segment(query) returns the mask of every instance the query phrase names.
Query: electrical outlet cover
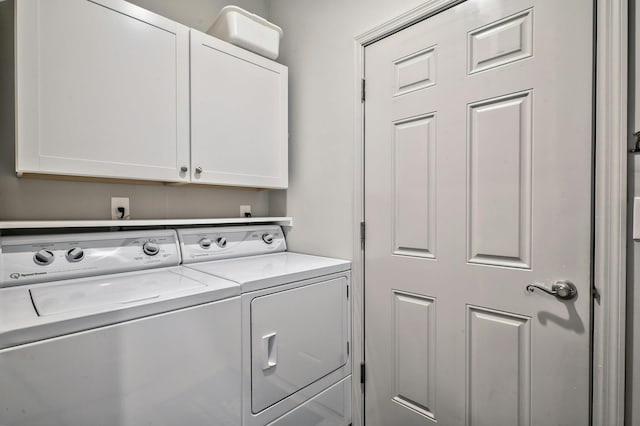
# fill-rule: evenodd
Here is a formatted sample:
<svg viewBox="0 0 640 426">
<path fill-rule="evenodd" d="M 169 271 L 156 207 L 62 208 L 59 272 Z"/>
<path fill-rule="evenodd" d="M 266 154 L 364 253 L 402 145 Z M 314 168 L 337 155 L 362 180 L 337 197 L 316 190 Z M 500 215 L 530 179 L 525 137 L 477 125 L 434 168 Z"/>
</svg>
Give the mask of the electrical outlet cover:
<svg viewBox="0 0 640 426">
<path fill-rule="evenodd" d="M 131 215 L 130 206 L 130 202 L 128 197 L 111 197 L 111 219 L 116 220 L 130 219 Z M 124 217 L 121 217 L 121 213 L 118 211 L 118 207 L 124 207 L 125 211 L 124 212 Z"/>
<path fill-rule="evenodd" d="M 240 217 L 246 217 L 246 213 L 252 214 L 251 208 L 251 205 L 241 205 L 240 208 Z"/>
</svg>

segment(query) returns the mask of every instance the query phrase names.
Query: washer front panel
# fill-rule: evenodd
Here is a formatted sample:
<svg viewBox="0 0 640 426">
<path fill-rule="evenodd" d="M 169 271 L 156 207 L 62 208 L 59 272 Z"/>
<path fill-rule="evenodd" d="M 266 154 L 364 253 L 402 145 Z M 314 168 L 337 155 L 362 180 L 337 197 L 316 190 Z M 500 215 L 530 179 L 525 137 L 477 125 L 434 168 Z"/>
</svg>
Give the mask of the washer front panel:
<svg viewBox="0 0 640 426">
<path fill-rule="evenodd" d="M 241 425 L 241 364 L 240 297 L 229 299 L 135 320 L 0 350 L 0 425 L 42 426 L 63 425 L 69 426 L 108 425 L 134 426 L 152 424 L 162 426 L 185 425 Z"/>
</svg>

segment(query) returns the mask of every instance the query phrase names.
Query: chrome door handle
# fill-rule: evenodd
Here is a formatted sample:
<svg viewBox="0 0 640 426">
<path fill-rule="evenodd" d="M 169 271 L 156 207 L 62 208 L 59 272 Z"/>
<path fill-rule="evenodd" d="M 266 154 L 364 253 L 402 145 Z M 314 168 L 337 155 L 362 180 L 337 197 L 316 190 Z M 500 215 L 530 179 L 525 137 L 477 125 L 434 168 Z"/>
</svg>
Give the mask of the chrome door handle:
<svg viewBox="0 0 640 426">
<path fill-rule="evenodd" d="M 569 281 L 563 280 L 559 280 L 554 283 L 550 289 L 545 286 L 541 284 L 536 283 L 527 285 L 526 290 L 532 293 L 537 289 L 541 290 L 548 294 L 552 295 L 560 299 L 567 300 L 573 299 L 577 294 L 577 289 L 575 285 Z"/>
</svg>

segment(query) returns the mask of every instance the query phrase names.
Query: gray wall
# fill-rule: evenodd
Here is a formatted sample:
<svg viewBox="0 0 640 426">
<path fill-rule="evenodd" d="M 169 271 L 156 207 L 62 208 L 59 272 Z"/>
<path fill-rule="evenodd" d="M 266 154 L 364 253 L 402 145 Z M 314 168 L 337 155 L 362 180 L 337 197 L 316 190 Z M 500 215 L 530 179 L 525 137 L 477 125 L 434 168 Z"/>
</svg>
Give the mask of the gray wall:
<svg viewBox="0 0 640 426">
<path fill-rule="evenodd" d="M 290 146 L 289 155 L 290 185 L 286 194 L 279 194 L 270 201 L 273 213 L 285 211 L 295 219 L 294 226 L 288 235 L 289 247 L 298 251 L 351 259 L 353 248 L 353 178 L 355 125 L 354 96 L 355 57 L 354 37 L 421 4 L 423 0 L 324 0 L 269 0 L 269 19 L 284 29 L 280 61 L 289 66 L 290 84 Z"/>
<path fill-rule="evenodd" d="M 269 208 L 269 191 L 219 188 L 193 185 L 185 186 L 83 182 L 75 182 L 16 177 L 14 159 L 14 48 L 13 17 L 15 0 L 0 1 L 0 220 L 110 219 L 110 196 L 130 196 L 132 218 L 173 218 L 238 216 L 240 204 L 252 204 L 254 216 L 267 216 Z M 230 2 L 215 0 L 133 0 L 132 2 L 182 23 L 201 30 L 206 30 L 221 7 Z M 265 0 L 240 0 L 235 3 L 253 12 L 264 15 L 267 9 Z"/>
<path fill-rule="evenodd" d="M 351 258 L 353 225 L 353 154 L 355 117 L 353 107 L 354 48 L 353 41 L 355 36 L 419 4 L 422 0 L 400 0 L 392 2 L 381 0 L 324 1 L 300 0 L 239 0 L 234 3 L 253 12 L 269 18 L 285 30 L 280 61 L 290 66 L 290 190 L 277 192 L 227 189 L 194 186 L 182 187 L 155 185 L 58 181 L 16 177 L 14 172 L 13 55 L 13 0 L 0 1 L 0 164 L 0 220 L 71 219 L 96 219 L 109 218 L 110 196 L 130 196 L 133 218 L 200 217 L 236 216 L 239 204 L 252 204 L 255 215 L 284 214 L 295 215 L 296 225 L 290 233 L 291 247 L 297 250 L 346 258 Z M 221 0 L 132 0 L 136 4 L 199 30 L 206 30 L 221 7 L 230 2 Z"/>
</svg>

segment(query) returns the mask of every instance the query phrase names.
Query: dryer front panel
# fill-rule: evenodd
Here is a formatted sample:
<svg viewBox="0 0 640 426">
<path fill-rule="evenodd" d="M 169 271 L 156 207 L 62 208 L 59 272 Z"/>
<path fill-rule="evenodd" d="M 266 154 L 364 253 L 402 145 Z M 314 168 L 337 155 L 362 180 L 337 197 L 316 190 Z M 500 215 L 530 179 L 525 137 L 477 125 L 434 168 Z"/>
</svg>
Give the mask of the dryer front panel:
<svg viewBox="0 0 640 426">
<path fill-rule="evenodd" d="M 251 302 L 251 406 L 253 414 L 258 413 L 345 365 L 348 360 L 348 280 L 344 277 L 337 278 L 254 298 Z"/>
</svg>

